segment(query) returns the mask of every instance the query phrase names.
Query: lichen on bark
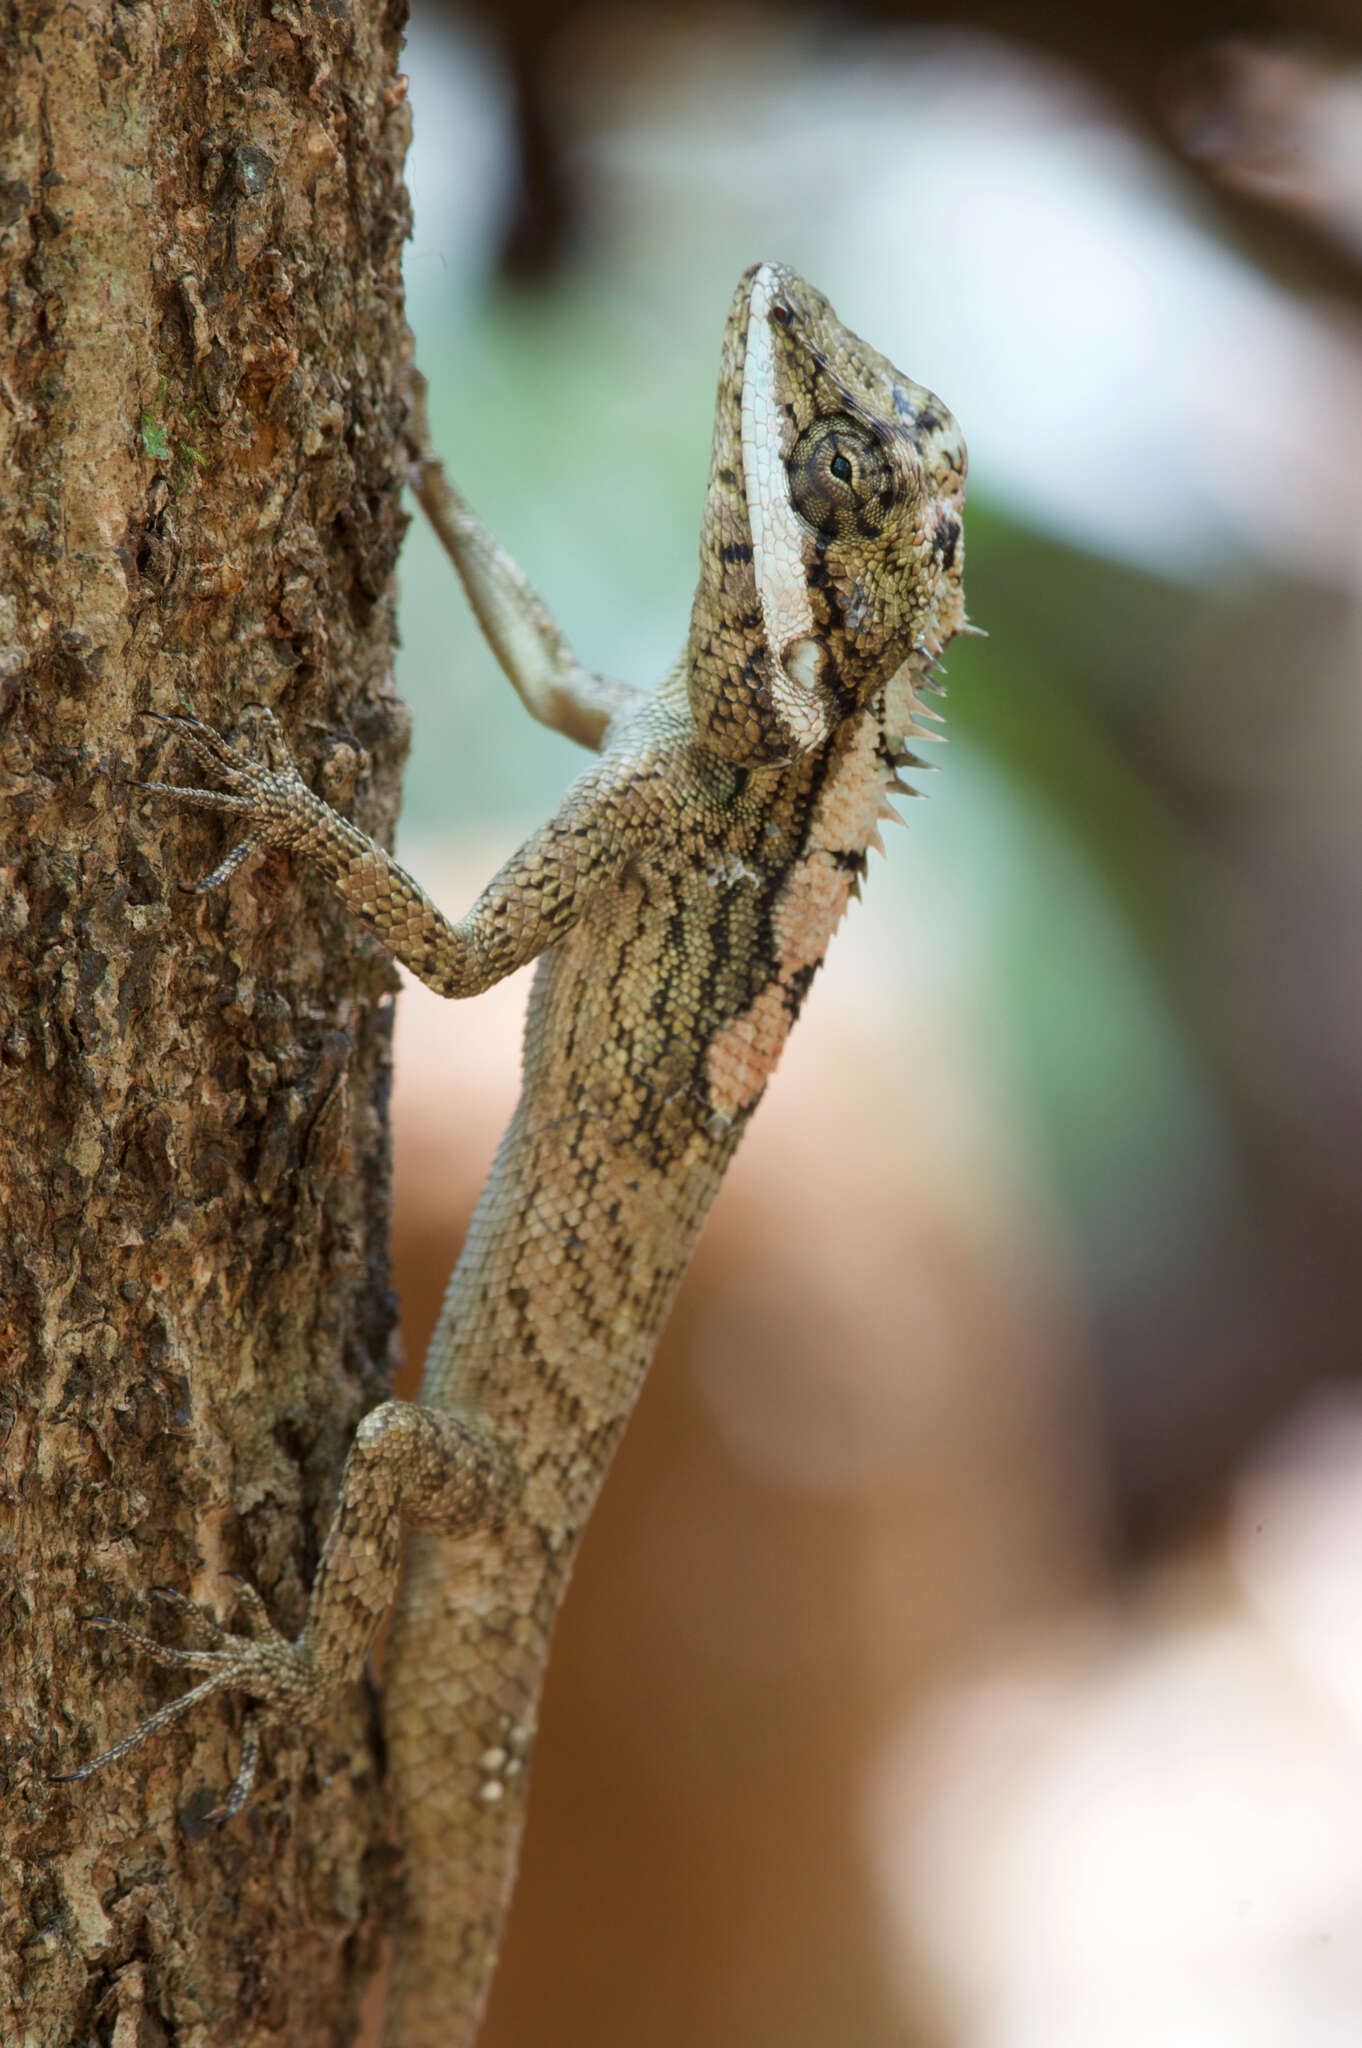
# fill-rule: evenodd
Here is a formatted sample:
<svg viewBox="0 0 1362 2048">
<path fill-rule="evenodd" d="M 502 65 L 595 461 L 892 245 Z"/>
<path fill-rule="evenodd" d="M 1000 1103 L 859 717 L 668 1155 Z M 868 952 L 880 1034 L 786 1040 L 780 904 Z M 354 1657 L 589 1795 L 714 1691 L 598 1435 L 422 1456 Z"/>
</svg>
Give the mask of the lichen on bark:
<svg viewBox="0 0 1362 2048">
<path fill-rule="evenodd" d="M 75 5 L 19 0 L 0 15 L 0 1205 L 0 2039 L 28 2044 L 342 2042 L 374 1954 L 391 1857 L 371 1713 L 358 1689 L 322 1730 L 269 1735 L 256 1804 L 225 1830 L 206 1821 L 234 1773 L 241 1707 L 222 1701 L 107 1772 L 77 1786 L 52 1783 L 177 1692 L 181 1681 L 83 1623 L 103 1611 L 176 1634 L 149 1595 L 165 1582 L 228 1612 L 233 1571 L 253 1579 L 282 1628 L 295 1630 L 354 1420 L 386 1388 L 393 1344 L 385 1119 L 392 973 L 318 888 L 267 859 L 202 900 L 177 888 L 210 869 L 229 844 L 220 822 L 138 792 L 136 780 L 175 779 L 175 741 L 144 715 L 188 706 L 228 728 L 271 705 L 312 783 L 381 837 L 392 832 L 407 722 L 392 687 L 394 564 L 400 537 L 404 100 L 396 69 L 404 9 L 339 0 L 312 7 L 184 0 Z"/>
</svg>

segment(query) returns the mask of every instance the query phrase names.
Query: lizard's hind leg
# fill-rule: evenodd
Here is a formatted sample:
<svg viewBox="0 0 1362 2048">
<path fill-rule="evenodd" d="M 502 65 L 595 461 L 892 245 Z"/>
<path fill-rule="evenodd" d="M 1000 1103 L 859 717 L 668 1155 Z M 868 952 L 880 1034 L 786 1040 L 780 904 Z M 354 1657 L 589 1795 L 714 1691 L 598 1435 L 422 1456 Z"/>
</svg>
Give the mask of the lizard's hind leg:
<svg viewBox="0 0 1362 2048">
<path fill-rule="evenodd" d="M 255 1587 L 237 1581 L 251 1633 L 232 1634 L 181 1594 L 160 1595 L 193 1615 L 212 1643 L 210 1648 L 175 1649 L 112 1617 L 93 1617 L 94 1625 L 131 1643 L 159 1664 L 207 1674 L 191 1690 L 154 1713 L 110 1748 L 55 1781 L 82 1780 L 133 1750 L 220 1690 L 241 1690 L 258 1704 L 246 1719 L 241 1764 L 228 1797 L 213 1817 L 225 1820 L 244 1807 L 253 1787 L 261 1727 L 281 1720 L 304 1724 L 319 1717 L 337 1687 L 358 1675 L 395 1591 L 403 1522 L 453 1536 L 500 1530 L 515 1488 L 510 1457 L 486 1430 L 412 1404 L 390 1400 L 369 1413 L 356 1432 L 299 1639 L 290 1641 L 274 1626 Z"/>
</svg>

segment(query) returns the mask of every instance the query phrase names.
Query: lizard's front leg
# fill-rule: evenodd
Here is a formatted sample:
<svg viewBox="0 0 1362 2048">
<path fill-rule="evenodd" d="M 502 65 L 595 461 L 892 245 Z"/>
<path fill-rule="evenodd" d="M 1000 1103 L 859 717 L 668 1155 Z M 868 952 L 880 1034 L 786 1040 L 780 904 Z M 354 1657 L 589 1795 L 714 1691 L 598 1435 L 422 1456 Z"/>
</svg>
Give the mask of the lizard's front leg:
<svg viewBox="0 0 1362 2048">
<path fill-rule="evenodd" d="M 250 855 L 267 847 L 289 850 L 317 870 L 398 960 L 443 996 L 464 997 L 482 992 L 564 936 L 576 921 L 587 894 L 612 877 L 634 846 L 659 827 L 667 789 L 665 773 L 650 782 L 648 761 L 630 756 L 622 765 L 607 755 L 573 783 L 556 817 L 532 836 L 502 868 L 462 920 L 448 919 L 389 853 L 310 790 L 295 766 L 278 722 L 268 710 L 260 711 L 264 759 L 257 758 L 193 716 L 151 714 L 176 730 L 202 766 L 224 786 L 214 789 L 154 782 L 139 787 L 238 819 L 244 828 L 243 838 L 207 877 L 190 887 L 199 894 L 218 886 Z"/>
<path fill-rule="evenodd" d="M 635 687 L 586 668 L 517 564 L 505 553 L 448 480 L 426 430 L 426 381 L 413 369 L 408 437 L 414 455 L 410 485 L 456 572 L 486 640 L 528 712 L 542 724 L 591 749 L 600 749 L 611 722 L 639 703 L 641 694 Z"/>
</svg>

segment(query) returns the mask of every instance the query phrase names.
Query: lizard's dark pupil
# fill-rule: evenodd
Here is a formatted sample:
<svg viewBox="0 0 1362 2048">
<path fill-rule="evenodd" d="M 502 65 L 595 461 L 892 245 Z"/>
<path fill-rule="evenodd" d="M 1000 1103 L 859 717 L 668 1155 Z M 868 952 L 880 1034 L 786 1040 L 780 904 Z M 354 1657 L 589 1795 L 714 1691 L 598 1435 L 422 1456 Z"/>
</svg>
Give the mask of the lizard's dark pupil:
<svg viewBox="0 0 1362 2048">
<path fill-rule="evenodd" d="M 792 503 L 804 522 L 818 534 L 844 541 L 863 541 L 872 533 L 883 533 L 900 496 L 888 455 L 868 429 L 850 415 L 834 414 L 817 416 L 796 441 L 786 461 Z M 877 497 L 882 488 L 889 490 L 889 503 L 881 508 Z"/>
</svg>

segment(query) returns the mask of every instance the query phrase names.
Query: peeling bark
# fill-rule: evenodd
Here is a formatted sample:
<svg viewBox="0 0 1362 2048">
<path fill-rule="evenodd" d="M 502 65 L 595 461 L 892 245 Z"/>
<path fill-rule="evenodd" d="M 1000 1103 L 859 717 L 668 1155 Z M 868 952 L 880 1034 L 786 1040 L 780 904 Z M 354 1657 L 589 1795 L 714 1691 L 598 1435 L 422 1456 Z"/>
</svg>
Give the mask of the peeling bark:
<svg viewBox="0 0 1362 2048">
<path fill-rule="evenodd" d="M 405 106 L 395 70 L 404 7 L 339 0 L 311 6 L 243 0 L 16 0 L 0 16 L 0 1199 L 0 2038 L 15 2045 L 340 2042 L 349 2037 L 392 1864 L 371 1712 L 357 1688 L 322 1730 L 267 1734 L 256 1804 L 225 1829 L 207 1822 L 237 1766 L 241 1703 L 219 1701 L 87 1783 L 52 1783 L 183 1689 L 181 1679 L 83 1622 L 104 1612 L 187 1641 L 149 1593 L 164 1582 L 229 1615 L 232 1571 L 256 1583 L 282 1629 L 296 1631 L 352 1425 L 388 1385 L 395 1313 L 387 1273 L 390 968 L 323 892 L 276 860 L 257 861 L 203 900 L 176 888 L 210 870 L 231 843 L 220 822 L 128 787 L 133 780 L 188 779 L 176 741 L 142 714 L 187 706 L 229 729 L 260 703 L 276 709 L 312 784 L 382 838 L 393 827 L 407 722 L 390 684 L 400 472 Z"/>
</svg>

